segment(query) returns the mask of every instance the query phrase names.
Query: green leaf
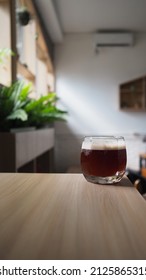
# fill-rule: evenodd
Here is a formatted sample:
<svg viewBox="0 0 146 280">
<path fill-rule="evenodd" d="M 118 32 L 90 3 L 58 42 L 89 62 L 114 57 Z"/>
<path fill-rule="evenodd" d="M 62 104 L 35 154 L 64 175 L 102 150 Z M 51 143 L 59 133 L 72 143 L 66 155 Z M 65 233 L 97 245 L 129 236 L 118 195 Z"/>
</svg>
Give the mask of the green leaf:
<svg viewBox="0 0 146 280">
<path fill-rule="evenodd" d="M 7 48 L 1 48 L 0 51 L 0 64 L 4 64 L 5 63 L 5 59 L 6 59 L 10 56 L 11 56 L 15 55 L 13 51 L 11 49 Z"/>
<path fill-rule="evenodd" d="M 32 83 L 27 83 L 29 84 L 23 84 L 23 86 L 20 93 L 20 100 L 24 102 L 26 102 L 28 100 L 30 92 L 32 91 Z"/>
<path fill-rule="evenodd" d="M 24 85 L 24 82 L 22 81 L 18 81 L 14 83 L 10 88 L 10 98 L 14 103 L 14 107 L 15 105 L 19 99 L 20 97 L 21 92 Z"/>
<path fill-rule="evenodd" d="M 24 121 L 26 121 L 28 119 L 28 115 L 26 113 L 23 109 L 19 109 L 15 111 L 10 114 L 6 119 L 9 120 L 13 120 L 18 119 Z"/>
<path fill-rule="evenodd" d="M 30 112 L 34 110 L 42 110 L 43 108 L 47 108 L 52 106 L 58 99 L 56 95 L 56 93 L 49 93 L 46 95 L 42 96 L 38 99 L 35 100 L 35 99 L 30 100 L 30 101 L 26 106 L 25 108 L 27 112 Z"/>
</svg>

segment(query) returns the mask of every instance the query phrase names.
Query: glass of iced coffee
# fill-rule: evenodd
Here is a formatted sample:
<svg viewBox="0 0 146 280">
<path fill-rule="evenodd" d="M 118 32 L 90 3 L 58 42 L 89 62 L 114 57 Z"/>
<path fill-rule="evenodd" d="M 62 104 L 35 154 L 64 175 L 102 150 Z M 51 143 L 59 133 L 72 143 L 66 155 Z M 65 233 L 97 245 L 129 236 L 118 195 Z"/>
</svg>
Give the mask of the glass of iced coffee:
<svg viewBox="0 0 146 280">
<path fill-rule="evenodd" d="M 86 136 L 83 141 L 81 151 L 81 166 L 82 172 L 84 176 L 88 181 L 92 183 L 103 184 L 111 184 L 119 182 L 122 178 L 125 172 L 126 168 L 126 164 L 127 158 L 125 141 L 124 137 L 120 136 Z"/>
</svg>

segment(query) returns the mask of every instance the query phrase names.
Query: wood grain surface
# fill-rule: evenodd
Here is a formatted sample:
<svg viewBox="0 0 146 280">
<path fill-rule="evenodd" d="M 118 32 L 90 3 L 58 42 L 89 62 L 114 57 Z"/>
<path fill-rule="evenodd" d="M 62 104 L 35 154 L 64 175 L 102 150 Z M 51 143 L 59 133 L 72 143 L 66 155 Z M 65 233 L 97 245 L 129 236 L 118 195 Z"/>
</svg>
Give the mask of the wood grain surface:
<svg viewBox="0 0 146 280">
<path fill-rule="evenodd" d="M 88 183 L 81 174 L 10 174 L 0 174 L 0 259 L 70 259 L 146 259 L 146 202 L 134 187 L 129 182 L 125 177 L 119 184 L 114 186 L 108 185 L 107 186 Z"/>
</svg>

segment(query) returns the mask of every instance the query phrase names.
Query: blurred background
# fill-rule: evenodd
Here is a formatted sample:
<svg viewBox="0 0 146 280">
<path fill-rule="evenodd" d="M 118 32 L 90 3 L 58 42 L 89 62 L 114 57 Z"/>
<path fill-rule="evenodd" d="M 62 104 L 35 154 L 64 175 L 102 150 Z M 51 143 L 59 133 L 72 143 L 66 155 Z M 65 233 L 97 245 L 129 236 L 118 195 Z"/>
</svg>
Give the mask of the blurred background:
<svg viewBox="0 0 146 280">
<path fill-rule="evenodd" d="M 146 1 L 128 0 L 32 0 L 0 0 L 0 48 L 1 52 L 0 69 L 1 97 L 4 87 L 10 87 L 17 81 L 22 81 L 26 83 L 31 83 L 31 90 L 29 96 L 27 94 L 27 102 L 20 107 L 20 99 L 22 102 L 22 91 L 18 102 L 9 118 L 4 112 L 0 119 L 5 118 L 4 128 L 10 119 L 9 130 L 0 132 L 0 144 L 3 155 L 0 165 L 0 171 L 55 172 L 80 172 L 80 154 L 81 144 L 85 135 L 123 135 L 126 140 L 128 160 L 126 167 L 136 171 L 140 170 L 140 155 L 146 152 L 145 136 L 146 132 L 146 62 L 145 58 L 146 46 L 146 19 L 145 15 Z M 35 118 L 42 105 L 35 104 L 32 110 L 28 104 L 28 96 L 34 100 L 52 93 L 56 93 L 49 102 L 53 102 L 46 113 L 43 106 L 43 123 L 35 123 Z M 19 132 L 15 137 L 16 132 L 11 132 L 16 142 L 5 139 L 13 128 L 28 127 L 28 123 L 35 127 L 34 131 Z M 16 108 L 27 113 L 27 120 L 21 116 L 13 113 Z M 13 163 L 11 168 L 6 167 L 8 160 L 6 152 Z M 49 168 L 45 168 L 49 160 Z M 20 121 L 18 126 L 18 118 Z"/>
</svg>

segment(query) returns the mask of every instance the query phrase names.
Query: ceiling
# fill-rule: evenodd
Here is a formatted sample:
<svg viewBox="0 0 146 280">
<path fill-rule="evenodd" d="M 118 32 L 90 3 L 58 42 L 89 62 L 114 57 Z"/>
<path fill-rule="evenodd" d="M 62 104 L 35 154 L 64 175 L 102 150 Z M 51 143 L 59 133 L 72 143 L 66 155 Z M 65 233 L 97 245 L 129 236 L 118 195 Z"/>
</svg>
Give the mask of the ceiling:
<svg viewBox="0 0 146 280">
<path fill-rule="evenodd" d="M 95 32 L 97 30 L 106 29 L 131 31 L 136 32 L 146 32 L 146 0 L 34 0 L 39 9 L 45 24 L 50 35 L 55 44 L 63 41 L 63 33 Z"/>
</svg>

